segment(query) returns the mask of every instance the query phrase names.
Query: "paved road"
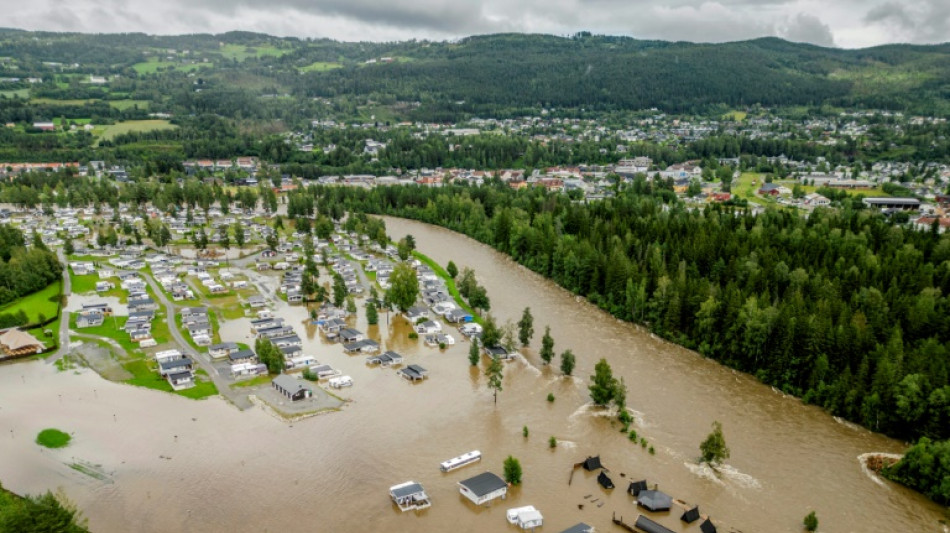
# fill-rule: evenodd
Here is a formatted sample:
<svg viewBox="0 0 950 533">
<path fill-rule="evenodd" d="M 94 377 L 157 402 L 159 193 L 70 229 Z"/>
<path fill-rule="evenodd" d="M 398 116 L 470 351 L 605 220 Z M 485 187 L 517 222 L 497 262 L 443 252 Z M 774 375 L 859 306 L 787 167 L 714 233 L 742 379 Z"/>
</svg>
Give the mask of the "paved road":
<svg viewBox="0 0 950 533">
<path fill-rule="evenodd" d="M 225 379 L 212 364 L 206 353 L 196 353 L 193 358 L 196 364 L 206 371 L 218 389 L 219 393 L 241 410 L 245 410 L 254 407 L 245 393 L 237 393 L 229 387 L 232 382 Z M 181 346 L 183 351 L 194 352 L 194 350 L 184 337 L 178 328 L 175 318 L 175 306 L 168 298 L 151 275 L 143 273 L 144 277 L 161 303 L 166 308 L 166 317 L 170 333 L 175 341 Z"/>
<path fill-rule="evenodd" d="M 67 259 L 61 248 L 57 250 L 58 258 L 64 267 L 63 272 L 63 283 L 60 330 L 59 331 L 59 349 L 49 357 L 45 358 L 48 364 L 52 364 L 63 356 L 69 352 L 69 314 L 66 309 L 69 295 L 71 295 L 71 279 L 69 275 Z"/>
</svg>

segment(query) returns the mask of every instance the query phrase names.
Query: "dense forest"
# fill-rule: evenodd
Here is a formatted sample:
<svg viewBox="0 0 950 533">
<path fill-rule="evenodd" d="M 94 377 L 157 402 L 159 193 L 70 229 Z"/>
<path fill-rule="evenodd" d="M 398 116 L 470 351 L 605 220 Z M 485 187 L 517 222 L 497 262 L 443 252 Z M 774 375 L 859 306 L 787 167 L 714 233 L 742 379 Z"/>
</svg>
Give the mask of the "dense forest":
<svg viewBox="0 0 950 533">
<path fill-rule="evenodd" d="M 41 289 L 60 278 L 62 268 L 55 254 L 46 248 L 38 238 L 34 239 L 31 247 L 26 248 L 23 234 L 19 229 L 5 225 L 0 225 L 0 305 L 4 304 Z"/>
</svg>

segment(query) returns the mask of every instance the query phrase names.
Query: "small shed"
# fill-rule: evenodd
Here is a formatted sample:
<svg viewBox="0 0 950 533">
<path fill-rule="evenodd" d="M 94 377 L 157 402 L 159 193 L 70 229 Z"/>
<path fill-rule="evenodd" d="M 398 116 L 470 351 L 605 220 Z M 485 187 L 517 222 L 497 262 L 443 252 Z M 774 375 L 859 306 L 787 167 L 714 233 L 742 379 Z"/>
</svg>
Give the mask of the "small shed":
<svg viewBox="0 0 950 533">
<path fill-rule="evenodd" d="M 648 486 L 646 480 L 639 480 L 641 481 L 630 482 L 628 489 L 628 493 L 633 496 L 636 497 L 643 491 L 647 490 Z"/>
<path fill-rule="evenodd" d="M 588 471 L 596 470 L 602 468 L 602 465 L 599 456 L 589 457 L 583 462 L 583 468 Z"/>
<path fill-rule="evenodd" d="M 597 481 L 604 489 L 613 489 L 614 487 L 612 480 L 608 477 L 604 471 L 601 471 L 598 476 Z"/>
<path fill-rule="evenodd" d="M 650 511 L 666 511 L 670 509 L 672 505 L 672 498 L 668 495 L 662 492 L 655 490 L 644 490 L 639 493 L 637 503 Z"/>
<path fill-rule="evenodd" d="M 700 524 L 700 529 L 702 533 L 717 533 L 717 529 L 713 523 L 708 518 Z"/>
<path fill-rule="evenodd" d="M 689 524 L 690 524 L 700 519 L 700 514 L 697 506 L 695 506 L 685 511 L 681 517 L 681 520 Z"/>
</svg>

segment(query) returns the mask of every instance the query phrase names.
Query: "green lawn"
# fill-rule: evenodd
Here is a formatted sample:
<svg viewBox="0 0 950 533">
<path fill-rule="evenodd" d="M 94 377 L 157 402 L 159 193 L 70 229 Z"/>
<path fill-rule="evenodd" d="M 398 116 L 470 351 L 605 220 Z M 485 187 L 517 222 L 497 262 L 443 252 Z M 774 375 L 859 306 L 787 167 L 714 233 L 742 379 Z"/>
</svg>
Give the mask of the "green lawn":
<svg viewBox="0 0 950 533">
<path fill-rule="evenodd" d="M 178 126 L 172 124 L 167 120 L 149 119 L 151 120 L 140 120 L 126 121 L 107 126 L 98 134 L 102 139 L 109 140 L 119 135 L 132 132 L 144 132 L 158 130 L 176 129 Z"/>
<path fill-rule="evenodd" d="M 242 388 L 246 388 L 269 384 L 272 379 L 270 375 L 266 375 L 257 376 L 253 378 L 246 380 L 237 382 L 229 386 L 233 389 Z"/>
<path fill-rule="evenodd" d="M 71 285 L 72 294 L 79 294 L 94 293 L 96 283 L 100 280 L 97 274 L 87 275 L 77 275 L 70 273 Z"/>
<path fill-rule="evenodd" d="M 1 308 L 0 313 L 16 313 L 23 310 L 29 318 L 31 323 L 39 321 L 41 314 L 45 320 L 56 316 L 58 310 L 57 299 L 60 292 L 61 281 L 57 281 L 43 289 L 14 301 Z"/>
<path fill-rule="evenodd" d="M 79 329 L 75 327 L 77 317 L 79 313 L 70 313 L 70 329 L 78 333 L 112 339 L 125 349 L 127 353 L 132 354 L 140 349 L 137 343 L 132 342 L 128 334 L 121 329 L 129 317 L 105 317 L 104 323 L 99 326 Z"/>
<path fill-rule="evenodd" d="M 343 64 L 336 62 L 321 62 L 319 61 L 303 67 L 299 67 L 299 72 L 323 72 L 332 70 L 342 68 Z"/>
<path fill-rule="evenodd" d="M 218 394 L 218 390 L 212 381 L 205 377 L 195 376 L 196 382 L 194 387 L 180 391 L 175 391 L 167 381 L 157 373 L 157 365 L 154 361 L 138 358 L 122 364 L 124 368 L 134 376 L 124 382 L 128 384 L 167 392 L 171 392 L 190 399 L 201 399 Z"/>
</svg>

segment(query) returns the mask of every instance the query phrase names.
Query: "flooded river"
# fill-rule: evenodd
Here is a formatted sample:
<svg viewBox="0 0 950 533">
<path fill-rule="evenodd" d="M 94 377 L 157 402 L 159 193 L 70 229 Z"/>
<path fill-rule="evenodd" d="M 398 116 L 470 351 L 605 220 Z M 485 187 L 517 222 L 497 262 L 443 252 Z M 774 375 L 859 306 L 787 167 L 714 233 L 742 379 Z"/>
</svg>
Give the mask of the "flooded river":
<svg viewBox="0 0 950 533">
<path fill-rule="evenodd" d="M 389 234 L 396 239 L 411 232 L 421 250 L 440 263 L 472 267 L 489 292 L 495 317 L 516 320 L 527 305 L 535 316 L 535 342 L 524 361 L 509 362 L 496 406 L 482 376 L 467 364 L 467 341 L 440 352 L 407 338 L 408 324 L 382 312 L 379 328 L 367 328 L 362 312 L 354 325 L 431 372 L 429 381 L 411 386 L 392 370 L 366 367 L 363 356 L 350 356 L 303 325 L 305 310 L 278 305 L 278 314 L 293 321 L 305 342 L 305 352 L 353 377 L 356 385 L 340 394 L 351 400 L 342 411 L 288 424 L 257 408 L 242 413 L 219 398 L 197 402 L 162 393 L 107 382 L 88 370 L 60 372 L 42 362 L 0 366 L 0 480 L 11 490 L 33 493 L 59 487 L 83 509 L 94 532 L 241 531 L 516 531 L 505 522 L 505 509 L 531 504 L 545 515 L 543 530 L 557 532 L 583 520 L 603 532 L 620 530 L 610 523 L 614 511 L 632 523 L 638 513 L 624 490 L 631 479 L 645 479 L 675 497 L 698 505 L 725 531 L 798 532 L 808 511 L 816 510 L 822 532 L 943 532 L 944 510 L 911 491 L 872 479 L 860 469 L 858 455 L 868 452 L 901 452 L 902 444 L 835 420 L 823 412 L 616 320 L 479 244 L 445 230 L 409 221 L 387 219 Z M 588 406 L 587 377 L 601 356 L 627 381 L 629 406 L 638 414 L 634 428 L 655 448 L 655 456 L 620 434 L 618 425 Z M 521 459 L 524 484 L 488 508 L 475 508 L 459 495 L 455 482 L 489 469 L 501 475 L 503 459 L 509 454 Z M 722 422 L 732 457 L 719 476 L 695 467 L 698 447 L 715 419 Z M 422 513 L 399 513 L 389 502 L 387 487 L 410 479 L 423 483 L 434 505 Z M 550 325 L 558 353 L 570 347 L 578 357 L 575 380 L 541 365 L 536 352 L 545 325 Z M 595 484 L 595 475 L 579 470 L 568 485 L 572 464 L 599 453 L 618 488 L 608 493 Z M 63 450 L 45 450 L 32 443 L 37 431 L 53 426 L 75 434 L 73 443 Z M 439 473 L 438 462 L 473 449 L 482 450 L 483 462 L 448 474 Z M 675 512 L 650 516 L 678 532 L 698 530 L 697 525 L 682 528 Z M 93 477 L 69 467 L 72 463 L 97 473 Z M 557 449 L 547 447 L 550 435 L 559 440 Z M 243 337 L 247 330 L 224 324 Z"/>
</svg>

